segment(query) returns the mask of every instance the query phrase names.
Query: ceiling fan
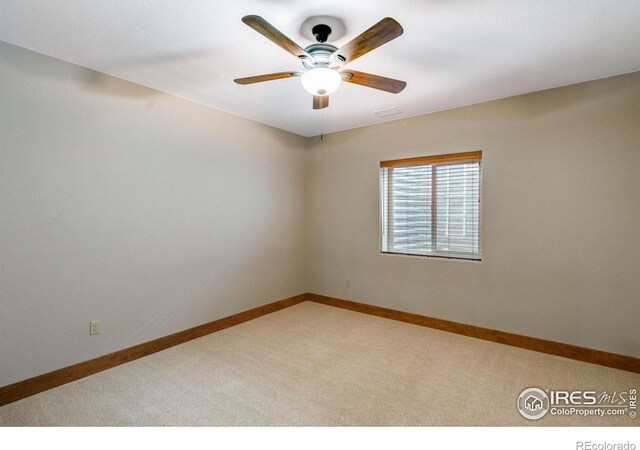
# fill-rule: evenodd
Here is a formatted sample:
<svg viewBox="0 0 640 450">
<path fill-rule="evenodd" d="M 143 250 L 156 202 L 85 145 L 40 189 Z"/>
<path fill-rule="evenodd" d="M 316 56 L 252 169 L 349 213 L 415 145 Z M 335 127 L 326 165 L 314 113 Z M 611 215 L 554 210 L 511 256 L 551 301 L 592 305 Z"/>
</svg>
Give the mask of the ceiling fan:
<svg viewBox="0 0 640 450">
<path fill-rule="evenodd" d="M 242 18 L 243 22 L 294 56 L 300 59 L 305 70 L 281 72 L 235 79 L 236 83 L 243 85 L 292 77 L 301 77 L 302 86 L 313 95 L 313 109 L 321 109 L 329 106 L 329 95 L 336 91 L 343 81 L 377 89 L 396 94 L 402 91 L 406 86 L 406 82 L 371 74 L 342 68 L 347 64 L 380 46 L 402 35 L 403 29 L 397 21 L 389 17 L 385 18 L 340 48 L 326 43 L 331 32 L 329 25 L 319 24 L 313 27 L 312 32 L 318 42 L 303 49 L 260 16 L 249 15 Z"/>
</svg>

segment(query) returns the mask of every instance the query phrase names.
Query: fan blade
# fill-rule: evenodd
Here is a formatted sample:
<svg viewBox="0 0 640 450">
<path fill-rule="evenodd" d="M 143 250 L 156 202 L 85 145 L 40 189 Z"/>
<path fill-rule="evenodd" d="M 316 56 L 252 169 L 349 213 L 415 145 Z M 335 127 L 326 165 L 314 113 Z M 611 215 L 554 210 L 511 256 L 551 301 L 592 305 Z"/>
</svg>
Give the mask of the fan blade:
<svg viewBox="0 0 640 450">
<path fill-rule="evenodd" d="M 312 59 L 310 55 L 296 43 L 283 34 L 264 19 L 262 17 L 254 15 L 249 15 L 242 18 L 242 22 L 249 26 L 288 52 L 299 58 L 307 58 Z"/>
<path fill-rule="evenodd" d="M 327 108 L 329 105 L 329 97 L 330 96 L 327 95 L 323 96 L 313 96 L 313 109 L 320 109 Z"/>
<path fill-rule="evenodd" d="M 262 75 L 240 78 L 233 80 L 238 84 L 245 85 L 249 84 L 280 79 L 294 77 L 299 76 L 303 73 L 299 72 L 282 72 Z"/>
<path fill-rule="evenodd" d="M 403 34 L 403 28 L 395 19 L 388 17 L 380 21 L 345 45 L 332 54 L 333 58 L 341 56 L 346 64 L 360 57 L 374 49 L 398 37 Z"/>
<path fill-rule="evenodd" d="M 406 82 L 367 73 L 352 70 L 348 70 L 340 73 L 343 75 L 343 81 L 377 89 L 396 94 L 400 93 L 405 88 L 407 84 Z"/>
</svg>

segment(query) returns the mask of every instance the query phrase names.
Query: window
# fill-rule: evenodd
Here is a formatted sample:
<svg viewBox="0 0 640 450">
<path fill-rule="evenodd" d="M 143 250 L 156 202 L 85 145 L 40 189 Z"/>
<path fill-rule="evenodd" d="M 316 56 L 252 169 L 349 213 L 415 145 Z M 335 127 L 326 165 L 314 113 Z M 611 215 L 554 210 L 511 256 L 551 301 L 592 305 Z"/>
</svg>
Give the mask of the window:
<svg viewBox="0 0 640 450">
<path fill-rule="evenodd" d="M 481 165 L 482 151 L 380 162 L 381 225 L 381 252 L 389 253 L 477 260 L 481 260 Z"/>
</svg>

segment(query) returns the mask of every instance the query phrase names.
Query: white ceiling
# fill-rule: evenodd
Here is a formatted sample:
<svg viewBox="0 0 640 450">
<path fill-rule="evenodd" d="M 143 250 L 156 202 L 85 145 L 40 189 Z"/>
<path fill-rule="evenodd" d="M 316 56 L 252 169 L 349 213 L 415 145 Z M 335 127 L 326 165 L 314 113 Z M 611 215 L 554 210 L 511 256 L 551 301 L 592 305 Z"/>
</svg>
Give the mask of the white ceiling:
<svg viewBox="0 0 640 450">
<path fill-rule="evenodd" d="M 293 0 L 135 0 L 1 0 L 0 5 L 0 40 L 68 61 L 305 136 L 311 136 L 429 112 L 640 70 L 640 0 L 375 0 L 358 1 L 330 0 L 317 1 Z M 259 14 L 304 48 L 311 43 L 299 29 L 308 16 L 329 15 L 343 19 L 347 34 L 333 44 L 339 47 L 387 15 L 396 18 L 404 28 L 404 35 L 353 62 L 349 68 L 408 81 L 407 89 L 397 95 L 344 83 L 332 97 L 329 109 L 312 110 L 311 99 L 296 78 L 243 86 L 233 83 L 233 78 L 302 68 L 298 60 L 241 22 L 242 15 Z M 395 107 L 403 113 L 382 119 L 372 112 Z"/>
</svg>

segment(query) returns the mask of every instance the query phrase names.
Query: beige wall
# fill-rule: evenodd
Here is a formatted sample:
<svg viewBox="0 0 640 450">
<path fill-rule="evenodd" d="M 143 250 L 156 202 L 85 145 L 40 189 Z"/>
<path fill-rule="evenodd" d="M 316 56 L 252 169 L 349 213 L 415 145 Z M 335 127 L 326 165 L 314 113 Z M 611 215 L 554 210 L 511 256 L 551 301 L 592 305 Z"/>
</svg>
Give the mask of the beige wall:
<svg viewBox="0 0 640 450">
<path fill-rule="evenodd" d="M 305 140 L 300 137 L 0 42 L 0 386 L 178 331 L 263 304 L 305 292 Z M 89 320 L 101 319 L 103 334 L 89 337 Z"/>
<path fill-rule="evenodd" d="M 640 234 L 640 73 L 631 74 L 328 135 L 310 142 L 307 211 L 308 235 L 308 291 L 496 329 L 640 357 Z M 477 263 L 379 254 L 378 161 L 399 158 L 479 150 L 484 151 L 483 262 Z M 350 278 L 352 287 L 345 287 L 345 280 Z"/>
</svg>

